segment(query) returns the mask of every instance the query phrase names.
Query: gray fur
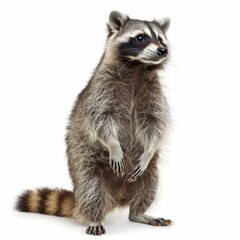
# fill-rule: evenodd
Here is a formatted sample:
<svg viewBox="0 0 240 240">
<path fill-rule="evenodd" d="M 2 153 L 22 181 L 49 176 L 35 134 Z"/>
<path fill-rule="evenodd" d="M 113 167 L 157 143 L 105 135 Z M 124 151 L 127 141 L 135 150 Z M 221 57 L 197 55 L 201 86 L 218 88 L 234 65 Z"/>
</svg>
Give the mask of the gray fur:
<svg viewBox="0 0 240 240">
<path fill-rule="evenodd" d="M 104 55 L 87 86 L 78 97 L 71 116 L 66 140 L 69 169 L 73 184 L 75 204 L 73 212 L 76 219 L 90 224 L 87 233 L 99 235 L 106 232 L 102 225 L 106 215 L 116 207 L 125 206 L 130 206 L 130 213 L 129 218 L 134 221 L 157 225 L 156 221 L 144 214 L 155 198 L 158 182 L 158 173 L 157 164 L 163 142 L 169 126 L 169 115 L 168 106 L 157 71 L 162 68 L 166 61 L 156 66 L 152 66 L 142 63 L 134 65 L 122 63 L 118 55 L 118 38 L 127 32 L 127 27 L 133 26 L 133 22 L 125 28 L 122 23 L 128 18 L 118 12 L 112 12 L 110 16 L 110 26 L 115 32 L 109 37 Z M 121 23 L 122 29 L 118 29 L 117 23 Z M 158 220 L 159 225 L 164 225 L 162 220 Z M 136 20 L 141 27 L 143 22 Z"/>
</svg>

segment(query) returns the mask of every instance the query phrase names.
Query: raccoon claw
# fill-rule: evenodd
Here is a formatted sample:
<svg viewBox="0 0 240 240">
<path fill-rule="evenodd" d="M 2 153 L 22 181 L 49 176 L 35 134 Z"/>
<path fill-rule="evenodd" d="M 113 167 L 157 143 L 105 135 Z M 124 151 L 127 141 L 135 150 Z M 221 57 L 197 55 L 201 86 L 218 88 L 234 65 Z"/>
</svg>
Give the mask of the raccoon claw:
<svg viewBox="0 0 240 240">
<path fill-rule="evenodd" d="M 111 159 L 110 161 L 110 165 L 114 172 L 115 173 L 116 173 L 118 177 L 121 173 L 122 178 L 124 175 L 124 161 L 122 160 L 119 162 L 117 162 Z"/>
<path fill-rule="evenodd" d="M 128 182 L 132 182 L 136 181 L 138 177 L 142 175 L 143 171 L 144 170 L 141 170 L 140 166 L 136 166 L 133 171 L 129 174 L 131 176 L 128 178 Z"/>
<path fill-rule="evenodd" d="M 167 226 L 171 226 L 175 223 L 169 219 L 159 218 L 153 218 L 149 220 L 149 224 L 155 226 L 164 226 L 162 227 Z"/>
<path fill-rule="evenodd" d="M 101 235 L 106 233 L 106 232 L 105 228 L 101 225 L 93 226 L 90 225 L 86 230 L 86 233 L 90 235 Z"/>
<path fill-rule="evenodd" d="M 121 173 L 122 178 L 124 174 L 124 165 L 123 154 L 122 149 L 118 146 L 112 146 L 110 150 L 110 154 L 109 159 L 110 159 L 109 163 L 115 174 L 116 173 L 118 177 Z"/>
<path fill-rule="evenodd" d="M 155 220 L 159 223 L 160 226 L 170 226 L 174 225 L 174 222 L 173 221 L 169 219 L 160 218 Z"/>
</svg>

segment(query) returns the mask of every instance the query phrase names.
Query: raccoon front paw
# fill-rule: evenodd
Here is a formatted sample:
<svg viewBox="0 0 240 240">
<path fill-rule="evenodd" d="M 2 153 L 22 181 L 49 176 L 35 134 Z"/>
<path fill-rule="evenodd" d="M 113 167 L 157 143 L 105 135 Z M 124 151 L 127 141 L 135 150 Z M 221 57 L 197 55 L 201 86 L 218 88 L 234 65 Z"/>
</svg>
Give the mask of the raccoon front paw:
<svg viewBox="0 0 240 240">
<path fill-rule="evenodd" d="M 149 163 L 153 155 L 154 154 L 150 151 L 145 151 L 140 157 L 135 167 L 132 172 L 129 173 L 129 177 L 128 180 L 129 182 L 133 182 L 137 180 L 137 178 L 141 176 L 148 166 Z"/>
<path fill-rule="evenodd" d="M 144 169 L 142 169 L 140 164 L 137 164 L 137 167 L 136 165 L 132 172 L 129 173 L 129 175 L 128 182 L 132 182 L 136 181 L 138 177 L 142 175 L 144 171 Z"/>
<path fill-rule="evenodd" d="M 110 161 L 110 165 L 114 172 L 115 173 L 116 173 L 118 177 L 121 173 L 122 178 L 124 175 L 124 164 L 123 160 L 119 162 L 115 162 L 115 161 L 111 159 Z"/>
<path fill-rule="evenodd" d="M 146 159 L 142 157 L 141 156 L 137 163 L 135 167 L 132 172 L 129 173 L 129 177 L 128 180 L 129 182 L 133 182 L 137 180 L 143 173 L 146 169 L 149 163 L 150 159 Z"/>
<path fill-rule="evenodd" d="M 114 172 L 115 173 L 116 173 L 118 177 L 121 173 L 122 178 L 124 175 L 124 166 L 123 153 L 121 149 L 116 149 L 118 150 L 112 151 L 110 153 L 110 159 L 109 163 Z"/>
</svg>

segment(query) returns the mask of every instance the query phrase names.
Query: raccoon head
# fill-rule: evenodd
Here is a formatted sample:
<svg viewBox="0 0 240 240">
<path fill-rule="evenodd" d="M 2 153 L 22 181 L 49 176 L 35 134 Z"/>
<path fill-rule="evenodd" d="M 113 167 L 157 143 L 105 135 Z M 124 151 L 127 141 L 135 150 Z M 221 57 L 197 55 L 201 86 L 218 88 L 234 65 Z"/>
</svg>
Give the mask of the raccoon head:
<svg viewBox="0 0 240 240">
<path fill-rule="evenodd" d="M 109 39 L 114 47 L 118 50 L 117 54 L 123 62 L 135 62 L 150 65 L 155 65 L 163 63 L 167 59 L 169 51 L 167 39 L 165 35 L 169 27 L 170 23 L 170 18 L 164 18 L 160 20 L 155 20 L 151 22 L 133 19 L 131 19 L 126 15 L 116 11 L 110 13 L 108 26 L 109 30 Z"/>
</svg>

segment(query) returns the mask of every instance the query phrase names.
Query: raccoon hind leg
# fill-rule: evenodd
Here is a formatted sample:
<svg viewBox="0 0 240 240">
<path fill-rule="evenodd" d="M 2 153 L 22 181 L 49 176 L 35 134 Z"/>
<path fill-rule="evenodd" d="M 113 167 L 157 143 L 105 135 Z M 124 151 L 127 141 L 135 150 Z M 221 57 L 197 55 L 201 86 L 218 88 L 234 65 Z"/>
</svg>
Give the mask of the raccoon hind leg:
<svg viewBox="0 0 240 240">
<path fill-rule="evenodd" d="M 101 235 L 106 233 L 103 223 L 106 215 L 116 207 L 116 203 L 111 195 L 107 186 L 106 187 L 105 179 L 99 166 L 96 166 L 96 160 L 88 159 L 88 161 L 84 161 L 84 164 L 81 165 L 81 175 L 75 175 L 76 179 L 74 189 L 75 205 L 73 211 L 73 215 L 78 221 L 88 223 L 89 225 L 86 230 L 86 233 L 90 235 Z"/>
<path fill-rule="evenodd" d="M 151 205 L 155 198 L 156 193 L 158 184 L 158 174 L 156 170 L 154 170 L 155 168 L 154 164 L 150 164 L 150 169 L 146 170 L 140 178 L 138 179 L 133 183 L 131 184 L 135 184 L 138 191 L 133 192 L 132 199 L 133 200 L 131 204 L 130 205 L 129 220 L 135 222 L 147 224 L 155 226 L 169 226 L 173 224 L 172 220 L 161 218 L 157 218 L 146 215 L 144 214 Z"/>
</svg>

